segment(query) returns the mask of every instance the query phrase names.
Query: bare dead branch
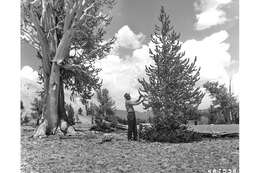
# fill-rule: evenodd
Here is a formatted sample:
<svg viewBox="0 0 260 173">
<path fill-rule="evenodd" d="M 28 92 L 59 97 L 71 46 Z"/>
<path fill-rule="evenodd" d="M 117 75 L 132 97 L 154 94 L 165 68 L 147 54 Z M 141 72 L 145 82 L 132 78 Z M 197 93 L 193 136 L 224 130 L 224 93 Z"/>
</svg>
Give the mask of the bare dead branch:
<svg viewBox="0 0 260 173">
<path fill-rule="evenodd" d="M 75 1 L 72 8 L 67 8 L 66 10 L 66 14 L 64 24 L 64 31 L 65 31 L 71 28 L 74 18 L 75 14 L 76 16 L 76 11 L 78 7 L 77 8 L 76 3 Z M 68 0 L 67 3 L 69 3 Z"/>
<path fill-rule="evenodd" d="M 21 39 L 27 42 L 28 43 L 37 50 L 40 50 L 39 40 L 37 38 L 37 34 L 34 28 L 32 27 L 30 26 L 32 25 L 23 24 L 21 27 Z"/>
<path fill-rule="evenodd" d="M 33 10 L 33 8 L 31 8 L 30 11 L 30 15 L 32 19 L 34 25 L 37 31 L 37 33 L 39 40 L 42 40 L 43 41 L 45 36 L 43 31 L 41 27 L 39 19 L 37 18 Z"/>
<path fill-rule="evenodd" d="M 78 22 L 77 24 L 81 24 L 85 22 L 83 21 L 85 21 L 88 14 L 87 14 L 89 10 L 93 8 L 95 4 L 95 2 L 90 5 L 90 6 L 86 8 L 87 3 L 86 3 L 80 7 L 80 11 L 78 11 L 76 16 L 75 18 Z M 74 24 L 76 25 L 76 23 Z"/>
</svg>

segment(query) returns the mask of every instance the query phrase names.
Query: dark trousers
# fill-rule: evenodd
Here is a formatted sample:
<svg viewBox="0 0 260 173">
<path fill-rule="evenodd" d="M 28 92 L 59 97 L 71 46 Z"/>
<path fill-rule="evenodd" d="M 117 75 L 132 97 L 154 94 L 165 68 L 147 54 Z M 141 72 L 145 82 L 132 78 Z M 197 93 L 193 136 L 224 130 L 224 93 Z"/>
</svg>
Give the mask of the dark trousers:
<svg viewBox="0 0 260 173">
<path fill-rule="evenodd" d="M 131 139 L 137 140 L 137 130 L 136 119 L 135 112 L 128 112 L 127 116 L 128 124 L 128 140 L 133 140 Z"/>
</svg>

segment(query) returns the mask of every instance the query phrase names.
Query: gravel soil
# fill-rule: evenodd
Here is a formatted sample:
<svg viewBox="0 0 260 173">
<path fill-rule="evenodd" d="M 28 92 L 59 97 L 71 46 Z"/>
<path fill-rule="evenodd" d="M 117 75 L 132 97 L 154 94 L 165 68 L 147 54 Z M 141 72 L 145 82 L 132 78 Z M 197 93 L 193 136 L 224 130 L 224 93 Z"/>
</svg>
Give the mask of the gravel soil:
<svg viewBox="0 0 260 173">
<path fill-rule="evenodd" d="M 32 127 L 21 127 L 21 172 L 30 172 L 63 173 L 81 172 L 106 173 L 129 172 L 136 173 L 140 172 L 149 173 L 168 172 L 175 173 L 189 173 L 193 172 L 200 173 L 207 173 L 215 169 L 219 170 L 230 169 L 239 173 L 239 138 L 217 139 L 210 140 L 206 139 L 200 142 L 175 144 L 165 143 L 150 143 L 143 141 L 127 141 L 126 133 L 118 133 L 108 134 L 90 132 L 85 128 L 79 125 L 76 129 L 82 129 L 77 136 L 51 136 L 47 138 L 37 139 L 29 138 L 33 132 Z"/>
</svg>

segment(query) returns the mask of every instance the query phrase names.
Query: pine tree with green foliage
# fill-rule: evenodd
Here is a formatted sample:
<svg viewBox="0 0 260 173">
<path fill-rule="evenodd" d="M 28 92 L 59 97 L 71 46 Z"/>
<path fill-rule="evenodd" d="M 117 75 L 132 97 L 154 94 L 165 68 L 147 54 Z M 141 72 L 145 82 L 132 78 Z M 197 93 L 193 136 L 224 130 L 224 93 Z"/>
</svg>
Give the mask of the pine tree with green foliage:
<svg viewBox="0 0 260 173">
<path fill-rule="evenodd" d="M 100 131 L 105 131 L 107 132 L 112 130 L 111 127 L 115 127 L 117 123 L 117 120 L 115 116 L 115 103 L 109 95 L 109 93 L 108 89 L 105 88 L 97 90 L 96 94 L 98 103 L 100 103 L 96 106 L 92 107 L 92 109 L 96 109 L 93 111 L 96 112 L 95 117 L 95 121 L 96 127 L 93 128 L 94 131 L 94 129 Z"/>
<path fill-rule="evenodd" d="M 185 53 L 181 51 L 180 34 L 176 33 L 171 25 L 170 17 L 166 13 L 163 7 L 162 7 L 160 12 L 159 19 L 161 26 L 155 26 L 155 32 L 151 37 L 151 41 L 155 46 L 155 50 L 149 49 L 150 57 L 154 60 L 154 64 L 146 67 L 146 74 L 149 80 L 139 79 L 141 86 L 140 90 L 145 99 L 143 103 L 144 108 L 147 109 L 151 108 L 154 115 L 154 124 L 153 122 L 154 129 L 159 137 L 163 139 L 155 139 L 158 137 L 154 137 L 154 140 L 164 141 L 167 137 L 162 137 L 165 135 L 171 133 L 176 133 L 170 142 L 179 141 L 174 137 L 178 136 L 177 131 L 181 128 L 186 129 L 180 125 L 184 123 L 186 119 L 185 116 L 186 110 L 197 109 L 204 95 L 200 90 L 200 88 L 195 86 L 197 81 L 199 80 L 200 70 L 196 66 L 196 56 L 192 63 L 188 58 L 184 57 Z M 182 134 L 182 130 L 178 133 Z"/>
<path fill-rule="evenodd" d="M 104 88 L 102 89 L 97 90 L 97 100 L 99 103 L 99 111 L 102 116 L 106 119 L 108 119 L 112 116 L 114 115 L 115 107 L 115 103 L 109 95 L 109 93 L 108 89 Z"/>
<path fill-rule="evenodd" d="M 234 122 L 238 123 L 239 119 L 239 104 L 236 97 L 235 97 L 233 93 L 229 92 L 227 88 L 224 84 L 220 84 L 217 82 L 211 82 L 207 81 L 203 86 L 210 94 L 211 98 L 213 99 L 211 107 L 211 111 L 214 112 L 216 113 L 214 114 L 220 113 L 224 115 L 224 119 L 225 119 L 223 123 L 230 123 Z"/>
<path fill-rule="evenodd" d="M 31 114 L 33 119 L 40 119 L 42 115 L 43 105 L 43 100 L 40 98 L 35 97 L 32 103 L 31 104 L 31 109 L 32 113 Z"/>
<path fill-rule="evenodd" d="M 99 108 L 98 107 L 95 103 L 91 102 L 90 103 L 88 108 L 86 104 L 86 108 L 85 106 L 88 117 L 90 114 L 91 118 L 91 124 L 94 124 L 94 119 L 97 113 Z"/>
<path fill-rule="evenodd" d="M 82 115 L 82 113 L 83 111 L 81 107 L 78 109 L 78 114 L 81 115 Z"/>
<path fill-rule="evenodd" d="M 34 120 L 36 120 L 36 126 L 38 126 L 41 122 L 42 118 L 43 120 L 43 116 L 44 102 L 43 91 L 40 91 L 38 97 L 35 97 L 32 103 L 31 104 L 31 115 Z"/>
<path fill-rule="evenodd" d="M 70 125 L 74 125 L 75 123 L 74 110 L 71 104 L 66 104 L 65 107 L 66 111 L 67 109 L 68 118 L 68 122 Z"/>
</svg>

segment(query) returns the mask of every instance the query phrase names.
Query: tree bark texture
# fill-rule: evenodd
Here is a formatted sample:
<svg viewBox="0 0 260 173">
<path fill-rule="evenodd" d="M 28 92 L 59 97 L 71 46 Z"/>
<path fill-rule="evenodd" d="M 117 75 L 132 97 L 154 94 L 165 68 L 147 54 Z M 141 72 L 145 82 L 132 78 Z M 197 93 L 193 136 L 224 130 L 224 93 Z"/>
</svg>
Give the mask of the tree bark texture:
<svg viewBox="0 0 260 173">
<path fill-rule="evenodd" d="M 48 92 L 47 99 L 47 105 L 46 103 L 47 108 L 46 115 L 47 125 L 47 129 L 46 133 L 49 134 L 55 134 L 58 125 L 59 117 L 58 113 L 59 99 L 60 81 L 60 67 L 56 64 L 58 63 L 53 63 L 52 65 L 50 77 Z"/>
</svg>

